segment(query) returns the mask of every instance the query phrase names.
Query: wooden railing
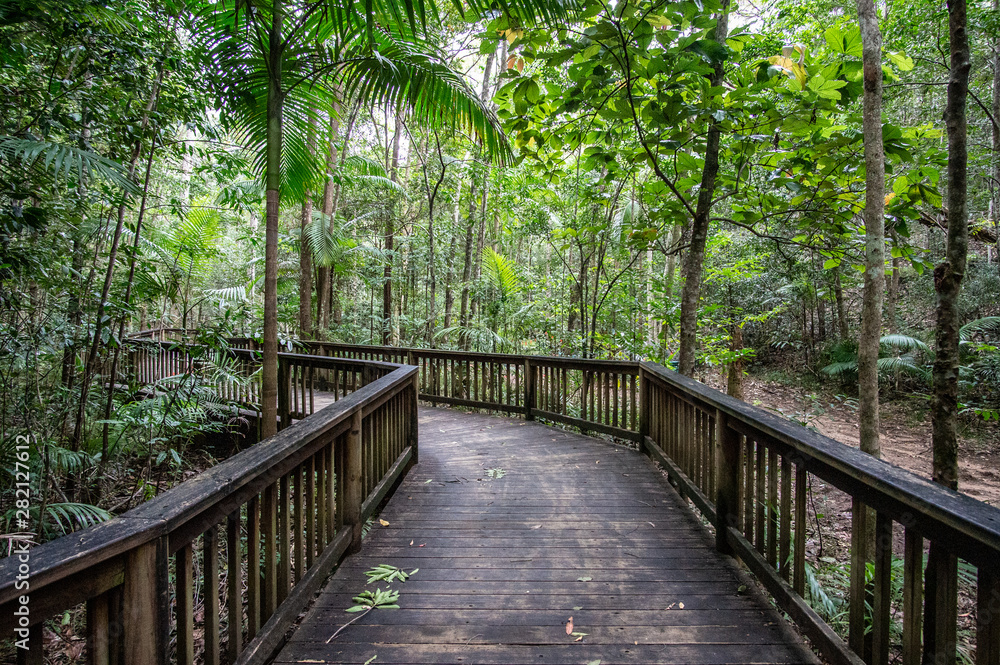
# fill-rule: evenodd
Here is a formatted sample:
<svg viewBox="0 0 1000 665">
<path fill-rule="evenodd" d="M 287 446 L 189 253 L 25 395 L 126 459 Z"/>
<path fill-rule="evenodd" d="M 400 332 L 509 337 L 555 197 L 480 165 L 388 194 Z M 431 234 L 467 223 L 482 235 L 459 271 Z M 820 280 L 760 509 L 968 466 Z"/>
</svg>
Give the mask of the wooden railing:
<svg viewBox="0 0 1000 665">
<path fill-rule="evenodd" d="M 1000 665 L 1000 510 L 818 434 L 786 419 L 734 399 L 653 363 L 613 362 L 305 342 L 303 347 L 318 354 L 406 363 L 420 367 L 420 399 L 542 418 L 639 442 L 644 450 L 665 469 L 672 481 L 714 527 L 718 549 L 740 558 L 831 664 L 844 665 L 887 665 L 894 656 L 904 665 L 953 665 L 958 647 L 957 573 L 959 559 L 975 569 L 975 661 L 981 665 Z M 851 512 L 847 640 L 843 639 L 807 602 L 807 517 L 820 518 L 807 504 L 815 483 L 826 483 L 825 493 L 841 493 Z M 901 617 L 901 631 L 892 629 L 893 621 Z M 893 588 L 902 589 L 902 597 L 893 599 Z"/>
<path fill-rule="evenodd" d="M 344 553 L 360 549 L 363 524 L 417 458 L 416 368 L 382 364 L 335 361 L 284 354 L 285 403 L 299 405 L 285 413 L 285 427 L 277 434 L 113 520 L 51 542 L 0 560 L 0 635 L 28 639 L 29 651 L 18 650 L 19 663 L 43 663 L 42 621 L 85 604 L 88 663 L 133 665 L 265 663 L 272 657 L 306 603 Z M 291 386 L 312 388 L 318 380 L 334 377 L 339 391 L 336 402 L 295 423 L 313 410 L 290 396 Z M 189 371 L 191 366 L 166 345 L 156 363 L 138 363 L 141 372 L 153 367 Z M 196 597 L 204 604 L 195 614 Z"/>
<path fill-rule="evenodd" d="M 410 364 L 420 367 L 420 399 L 431 403 L 464 406 L 522 415 L 531 420 L 537 418 L 639 442 L 638 382 L 639 366 L 637 362 L 587 360 L 553 357 L 475 353 L 468 352 L 337 344 L 324 342 L 298 342 L 309 354 Z"/>
</svg>

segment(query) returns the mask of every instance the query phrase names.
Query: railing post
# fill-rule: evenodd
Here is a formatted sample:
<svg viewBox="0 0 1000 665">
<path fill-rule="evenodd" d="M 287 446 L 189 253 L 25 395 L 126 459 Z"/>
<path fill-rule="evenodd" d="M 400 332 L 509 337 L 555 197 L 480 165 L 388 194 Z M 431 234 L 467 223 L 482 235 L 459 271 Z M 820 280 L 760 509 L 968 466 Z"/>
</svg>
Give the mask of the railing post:
<svg viewBox="0 0 1000 665">
<path fill-rule="evenodd" d="M 348 551 L 353 554 L 361 549 L 363 524 L 361 513 L 363 499 L 362 494 L 362 412 L 360 407 L 353 412 L 351 419 L 351 425 L 347 438 L 346 463 L 346 477 L 344 515 L 344 524 L 352 529 L 352 540 Z"/>
<path fill-rule="evenodd" d="M 123 638 L 125 653 L 125 662 L 131 665 L 157 665 L 166 660 L 166 645 L 163 641 L 162 626 L 168 619 L 165 611 L 168 606 L 161 597 L 166 595 L 161 587 L 164 581 L 159 569 L 166 571 L 166 548 L 156 540 L 142 545 L 128 553 L 125 564 L 123 598 Z"/>
<path fill-rule="evenodd" d="M 419 372 L 414 372 L 412 379 L 412 402 L 409 416 L 410 416 L 408 444 L 411 448 L 412 454 L 410 465 L 414 465 L 418 463 L 418 437 L 419 415 L 418 411 L 419 407 Z"/>
<path fill-rule="evenodd" d="M 732 554 L 732 549 L 728 539 L 727 528 L 738 524 L 740 443 L 738 433 L 728 426 L 728 417 L 718 408 L 715 415 L 716 427 L 716 437 L 719 447 L 717 458 L 717 485 L 715 501 L 716 507 L 716 550 L 725 554 Z"/>
<path fill-rule="evenodd" d="M 533 421 L 535 417 L 533 412 L 536 407 L 536 401 L 535 378 L 534 367 L 529 358 L 525 358 L 524 363 L 524 395 L 525 417 L 526 421 Z"/>
<path fill-rule="evenodd" d="M 278 362 L 278 417 L 279 419 L 278 428 L 283 429 L 290 425 L 290 376 L 288 362 L 279 357 Z"/>
<path fill-rule="evenodd" d="M 647 452 L 646 439 L 650 434 L 650 411 L 651 407 L 650 382 L 646 371 L 640 363 L 638 376 L 639 386 L 639 421 L 640 451 Z"/>
</svg>

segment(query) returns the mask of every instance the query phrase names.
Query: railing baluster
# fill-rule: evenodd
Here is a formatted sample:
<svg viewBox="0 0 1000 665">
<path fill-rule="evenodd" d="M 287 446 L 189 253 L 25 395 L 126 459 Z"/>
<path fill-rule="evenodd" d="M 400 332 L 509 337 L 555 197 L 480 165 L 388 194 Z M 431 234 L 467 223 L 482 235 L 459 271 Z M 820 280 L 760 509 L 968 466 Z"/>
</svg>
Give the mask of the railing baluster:
<svg viewBox="0 0 1000 665">
<path fill-rule="evenodd" d="M 874 596 L 872 605 L 873 609 L 872 650 L 870 665 L 888 665 L 890 645 L 891 596 L 892 538 L 892 520 L 882 512 L 877 512 L 875 526 L 874 559 Z"/>
<path fill-rule="evenodd" d="M 921 641 L 923 582 L 922 578 L 924 558 L 922 537 L 910 529 L 906 529 L 904 535 L 904 552 L 902 622 L 902 665 L 921 665 Z"/>
<path fill-rule="evenodd" d="M 981 567 L 978 569 L 977 592 L 977 632 L 976 665 L 1000 665 L 1000 578 L 994 571 Z"/>
<path fill-rule="evenodd" d="M 777 568 L 777 538 L 778 516 L 778 470 L 777 453 L 772 445 L 768 449 L 768 500 L 767 511 L 768 515 L 767 534 L 767 561 L 773 567 Z"/>
<path fill-rule="evenodd" d="M 110 655 L 109 632 L 110 625 L 109 608 L 109 593 L 104 593 L 88 600 L 86 609 L 87 649 L 88 665 L 110 665 Z M 42 649 L 34 649 L 41 654 Z"/>
<path fill-rule="evenodd" d="M 261 570 L 260 559 L 261 528 L 260 519 L 260 501 L 258 496 L 254 496 L 247 502 L 247 541 L 248 545 L 247 558 L 247 595 L 248 599 L 247 608 L 247 639 L 251 640 L 255 637 L 261 626 L 262 604 L 261 600 L 260 575 Z"/>
<path fill-rule="evenodd" d="M 805 592 L 805 548 L 807 528 L 806 524 L 807 514 L 806 505 L 807 495 L 806 468 L 801 464 L 796 464 L 795 507 L 795 528 L 794 555 L 793 588 L 798 595 L 803 596 Z"/>
<path fill-rule="evenodd" d="M 227 595 L 228 615 L 227 632 L 228 640 L 227 651 L 229 663 L 234 663 L 242 651 L 242 626 L 243 614 L 242 591 L 242 564 L 240 510 L 236 510 L 227 517 L 227 553 L 228 557 L 227 574 Z"/>
<path fill-rule="evenodd" d="M 849 648 L 862 657 L 864 653 L 866 582 L 868 524 L 868 508 L 857 498 L 852 498 L 852 524 L 850 548 L 851 553 L 849 600 Z"/>
<path fill-rule="evenodd" d="M 192 566 L 192 547 L 189 543 L 179 549 L 175 555 L 176 585 L 176 619 L 177 657 L 179 665 L 194 665 L 193 625 L 194 621 L 194 584 Z"/>
<path fill-rule="evenodd" d="M 218 530 L 216 526 L 212 526 L 203 536 L 203 564 L 202 568 L 204 604 L 204 650 L 203 659 L 204 665 L 220 665 L 220 605 L 219 582 L 219 545 Z"/>
<path fill-rule="evenodd" d="M 781 484 L 779 546 L 778 561 L 780 575 L 786 582 L 790 581 L 790 567 L 791 525 L 791 487 L 792 465 L 788 458 L 783 455 L 780 461 Z"/>
<path fill-rule="evenodd" d="M 299 465 L 293 473 L 292 478 L 294 486 L 293 490 L 294 530 L 294 580 L 296 584 L 300 581 L 306 570 L 305 560 L 304 519 L 305 498 L 304 494 L 305 476 L 305 463 Z"/>
<path fill-rule="evenodd" d="M 277 606 L 277 592 L 278 586 L 277 563 L 278 548 L 277 537 L 278 528 L 277 519 L 278 506 L 277 487 L 273 482 L 264 490 L 262 506 L 262 530 L 265 544 L 264 549 L 263 594 L 262 621 L 266 622 L 273 614 Z"/>
<path fill-rule="evenodd" d="M 288 595 L 291 577 L 290 558 L 292 547 L 290 540 L 290 512 L 289 479 L 288 474 L 283 474 L 279 480 L 278 499 L 278 531 L 276 540 L 277 546 L 277 586 L 276 607 L 282 603 Z"/>
<path fill-rule="evenodd" d="M 316 472 L 316 455 L 311 455 L 305 463 L 306 469 L 306 483 L 305 487 L 306 503 L 306 566 L 311 569 L 316 552 L 316 525 L 317 521 L 315 476 Z"/>
</svg>

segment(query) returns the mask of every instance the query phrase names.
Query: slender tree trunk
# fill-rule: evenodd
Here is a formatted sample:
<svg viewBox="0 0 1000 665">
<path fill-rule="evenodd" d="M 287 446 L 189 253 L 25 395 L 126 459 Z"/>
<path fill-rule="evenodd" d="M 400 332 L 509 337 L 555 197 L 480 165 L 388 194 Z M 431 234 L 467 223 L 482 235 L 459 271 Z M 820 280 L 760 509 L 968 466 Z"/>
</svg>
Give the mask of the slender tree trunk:
<svg viewBox="0 0 1000 665">
<path fill-rule="evenodd" d="M 473 262 L 472 256 L 475 224 L 475 215 L 477 196 L 477 184 L 473 178 L 470 183 L 470 192 L 469 215 L 466 223 L 464 245 L 464 263 L 462 279 L 462 288 L 460 318 L 460 326 L 465 327 L 469 325 L 469 300 Z M 468 338 L 462 341 L 463 348 L 467 349 Z"/>
<path fill-rule="evenodd" d="M 391 205 L 385 224 L 384 249 L 386 255 L 383 274 L 383 296 L 381 344 L 386 346 L 392 343 L 392 283 L 394 252 L 395 205 Z M 394 182 L 398 182 L 398 177 L 400 142 L 403 128 L 401 117 L 397 115 L 392 145 L 391 161 L 388 170 L 391 178 Z"/>
<path fill-rule="evenodd" d="M 695 213 L 692 224 L 691 242 L 683 265 L 684 284 L 682 289 L 679 355 L 679 372 L 693 378 L 696 358 L 697 340 L 697 318 L 701 292 L 704 257 L 708 234 L 716 180 L 719 169 L 719 149 L 721 134 L 718 121 L 712 119 L 706 141 L 705 160 Z M 729 0 L 722 0 L 717 18 L 717 25 L 712 38 L 718 43 L 725 44 L 728 33 L 728 18 Z M 717 63 L 710 82 L 713 88 L 721 86 L 724 79 L 724 63 Z"/>
<path fill-rule="evenodd" d="M 317 310 L 318 326 L 324 333 L 330 328 L 332 310 L 334 324 L 339 326 L 341 319 L 339 292 L 342 280 L 336 273 L 333 267 L 325 266 L 320 269 L 317 287 Z M 339 163 L 343 163 L 347 159 L 348 146 L 360 106 L 356 105 L 350 114 L 343 139 L 339 161 L 337 157 L 335 141 L 340 129 L 339 101 L 335 100 L 330 119 L 330 144 L 327 156 L 327 172 L 332 173 Z M 331 233 L 335 230 L 334 217 L 338 211 L 341 193 L 341 187 L 328 178 L 324 189 L 323 214 L 328 220 L 328 227 Z"/>
<path fill-rule="evenodd" d="M 966 25 L 966 0 L 951 0 L 948 4 L 951 42 L 951 68 L 945 117 L 948 139 L 949 157 L 947 173 L 948 224 L 945 260 L 935 268 L 935 284 L 937 296 L 936 358 L 933 368 L 934 395 L 932 402 L 934 481 L 956 489 L 958 478 L 957 451 L 957 411 L 960 321 L 957 301 L 966 268 L 968 245 L 966 103 L 970 65 L 970 58 Z"/>
<path fill-rule="evenodd" d="M 1000 269 L 1000 35 L 994 40 L 993 48 L 992 113 L 993 118 L 992 129 L 992 203 L 991 216 L 997 238 L 996 248 L 998 257 L 998 269 Z M 992 7 L 995 14 L 1000 13 L 1000 0 L 993 0 Z"/>
<path fill-rule="evenodd" d="M 849 330 L 840 272 L 839 267 L 834 270 L 834 292 L 836 304 L 838 325 L 839 337 L 841 342 L 847 341 L 849 337 Z"/>
<path fill-rule="evenodd" d="M 897 310 L 898 306 L 900 283 L 900 271 L 902 264 L 900 257 L 893 257 L 891 262 L 892 266 L 892 273 L 888 280 L 888 292 L 886 308 L 887 324 L 888 330 L 891 334 L 898 332 Z"/>
<path fill-rule="evenodd" d="M 863 51 L 863 128 L 866 176 L 866 191 L 864 217 L 866 232 L 866 254 L 861 326 L 858 355 L 860 449 L 874 456 L 880 456 L 879 424 L 879 392 L 877 363 L 881 336 L 885 262 L 884 215 L 885 172 L 882 137 L 882 80 L 881 53 L 882 41 L 873 0 L 857 0 Z"/>
<path fill-rule="evenodd" d="M 269 73 L 267 101 L 266 191 L 265 262 L 261 395 L 261 436 L 265 439 L 277 433 L 277 397 L 278 393 L 277 286 L 279 215 L 283 119 L 283 95 L 281 87 L 282 53 L 281 35 L 283 11 L 281 0 L 273 0 L 273 15 L 268 47 Z"/>
<path fill-rule="evenodd" d="M 742 360 L 736 360 L 728 364 L 727 389 L 727 394 L 736 399 L 743 400 L 743 364 Z M 742 329 L 740 325 L 734 323 L 731 327 L 731 341 L 730 350 L 736 352 L 743 349 L 743 344 Z"/>
<path fill-rule="evenodd" d="M 949 156 L 947 170 L 947 235 L 944 261 L 935 268 L 934 276 L 937 298 L 936 355 L 932 371 L 933 393 L 931 406 L 933 462 L 932 473 L 934 481 L 952 489 L 958 488 L 958 466 L 957 411 L 959 368 L 959 320 L 958 299 L 966 267 L 968 246 L 967 181 L 967 129 L 966 106 L 971 65 L 965 0 L 949 0 L 950 71 L 945 112 Z M 927 593 L 925 608 L 923 662 L 928 665 L 954 665 L 956 658 L 956 626 L 954 621 L 945 619 L 944 626 L 938 623 L 943 617 L 954 617 L 957 606 L 957 558 L 935 540 L 930 548 L 925 576 Z"/>
<path fill-rule="evenodd" d="M 313 207 L 312 192 L 307 189 L 303 201 L 300 220 L 300 267 L 298 287 L 299 295 L 299 334 L 301 338 L 308 338 L 313 333 L 312 310 L 313 272 L 312 252 L 307 241 L 307 227 L 312 223 Z M 308 148 L 310 155 L 314 155 L 316 151 L 317 140 L 316 133 L 316 121 L 314 117 L 310 122 L 308 141 Z"/>
</svg>

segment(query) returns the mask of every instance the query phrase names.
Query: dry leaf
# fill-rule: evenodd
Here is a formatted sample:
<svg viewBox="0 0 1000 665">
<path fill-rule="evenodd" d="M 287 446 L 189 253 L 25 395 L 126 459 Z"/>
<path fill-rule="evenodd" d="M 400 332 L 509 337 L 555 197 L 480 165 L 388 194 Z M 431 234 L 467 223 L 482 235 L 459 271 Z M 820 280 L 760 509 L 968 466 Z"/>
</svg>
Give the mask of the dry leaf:
<svg viewBox="0 0 1000 665">
<path fill-rule="evenodd" d="M 684 609 L 685 607 L 684 603 L 682 602 L 681 601 L 678 605 L 679 609 Z"/>
<path fill-rule="evenodd" d="M 589 576 L 578 577 L 578 581 L 585 582 L 593 581 L 592 580 L 593 578 Z"/>
<path fill-rule="evenodd" d="M 571 616 L 565 626 L 566 632 L 567 635 L 571 635 L 573 632 L 574 628 L 573 617 Z"/>
<path fill-rule="evenodd" d="M 410 544 L 408 545 L 413 546 L 414 544 L 414 540 L 411 540 Z"/>
<path fill-rule="evenodd" d="M 390 523 L 389 522 L 385 520 L 380 518 L 379 521 L 379 523 L 383 526 L 389 526 Z"/>
</svg>

